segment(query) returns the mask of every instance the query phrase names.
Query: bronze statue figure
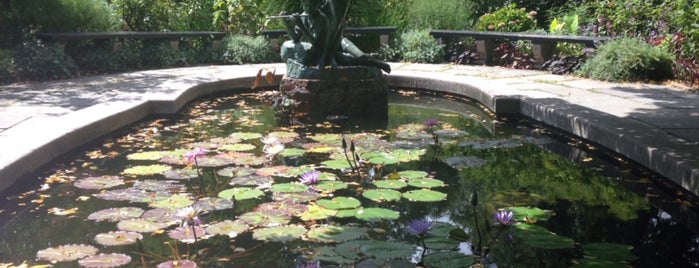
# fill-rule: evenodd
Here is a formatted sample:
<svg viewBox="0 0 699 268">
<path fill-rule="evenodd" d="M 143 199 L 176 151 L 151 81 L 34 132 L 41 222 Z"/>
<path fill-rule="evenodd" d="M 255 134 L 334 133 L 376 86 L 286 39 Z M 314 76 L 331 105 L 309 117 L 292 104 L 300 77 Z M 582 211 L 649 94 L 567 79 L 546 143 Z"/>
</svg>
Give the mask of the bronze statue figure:
<svg viewBox="0 0 699 268">
<path fill-rule="evenodd" d="M 284 12 L 280 16 L 284 19 L 288 34 L 292 40 L 294 49 L 294 54 L 283 56 L 297 61 L 306 66 L 313 66 L 321 69 L 329 67 L 361 65 L 374 66 L 388 73 L 392 70 L 387 63 L 376 59 L 360 50 L 353 42 L 343 36 L 346 18 L 350 4 L 350 0 L 300 0 L 303 10 L 302 14 L 295 13 L 287 16 Z"/>
</svg>

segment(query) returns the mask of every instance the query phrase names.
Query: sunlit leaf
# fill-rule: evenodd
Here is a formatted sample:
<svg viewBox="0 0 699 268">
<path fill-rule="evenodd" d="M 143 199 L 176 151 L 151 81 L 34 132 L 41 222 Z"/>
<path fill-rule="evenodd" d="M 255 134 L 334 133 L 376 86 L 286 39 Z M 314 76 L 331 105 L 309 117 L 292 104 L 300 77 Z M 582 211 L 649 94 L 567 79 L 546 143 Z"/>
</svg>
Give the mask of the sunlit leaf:
<svg viewBox="0 0 699 268">
<path fill-rule="evenodd" d="M 359 219 L 367 221 L 393 220 L 397 219 L 400 214 L 396 211 L 388 209 L 382 208 L 365 208 L 358 210 L 355 216 Z"/>
<path fill-rule="evenodd" d="M 236 138 L 243 140 L 247 140 L 258 139 L 262 137 L 262 134 L 258 133 L 250 132 L 236 132 L 231 134 L 230 133 L 229 137 Z"/>
<path fill-rule="evenodd" d="M 255 145 L 249 144 L 238 143 L 236 144 L 228 144 L 220 146 L 219 149 L 227 151 L 250 151 L 255 149 L 256 147 Z"/>
<path fill-rule="evenodd" d="M 302 226 L 296 225 L 289 225 L 287 226 L 269 227 L 265 228 L 255 229 L 253 232 L 253 238 L 260 240 L 275 242 L 285 242 L 300 238 L 300 237 L 306 233 L 306 229 Z"/>
<path fill-rule="evenodd" d="M 215 223 L 210 225 L 205 228 L 207 233 L 214 235 L 225 235 L 231 238 L 233 238 L 242 233 L 247 231 L 250 227 L 242 221 L 235 220 L 237 221 L 224 220 L 226 221 Z"/>
<path fill-rule="evenodd" d="M 158 164 L 154 165 L 134 166 L 126 169 L 121 173 L 128 175 L 148 175 L 159 174 L 171 169 L 172 169 L 172 167 L 168 165 L 159 165 Z"/>
<path fill-rule="evenodd" d="M 167 224 L 164 223 L 151 221 L 143 219 L 129 219 L 118 222 L 117 227 L 119 230 L 126 231 L 147 233 L 154 232 L 160 229 L 167 227 Z"/>
<path fill-rule="evenodd" d="M 442 187 L 446 185 L 443 181 L 435 179 L 429 178 L 418 178 L 416 179 L 412 179 L 408 181 L 409 185 L 414 187 L 425 188 Z"/>
<path fill-rule="evenodd" d="M 373 200 L 377 202 L 388 201 L 394 201 L 400 199 L 402 195 L 402 193 L 398 191 L 390 189 L 368 189 L 370 190 L 365 190 L 362 194 L 363 197 Z"/>
<path fill-rule="evenodd" d="M 308 190 L 308 186 L 304 184 L 298 183 L 278 183 L 280 184 L 276 184 L 272 185 L 271 191 L 273 192 L 292 193 L 304 192 Z"/>
<path fill-rule="evenodd" d="M 180 208 L 184 207 L 189 206 L 193 203 L 189 196 L 184 195 L 180 194 L 174 194 L 176 195 L 171 195 L 169 198 L 158 201 L 157 201 L 150 203 L 150 206 L 156 208 Z"/>
<path fill-rule="evenodd" d="M 97 177 L 89 177 L 75 181 L 74 184 L 75 187 L 83 189 L 104 189 L 122 185 L 124 184 L 124 180 L 118 176 L 99 176 Z"/>
<path fill-rule="evenodd" d="M 90 268 L 95 268 L 116 267 L 125 265 L 131 262 L 131 258 L 129 255 L 117 253 L 111 253 L 107 254 L 100 254 L 87 257 L 78 261 L 79 265 L 83 267 Z"/>
<path fill-rule="evenodd" d="M 206 232 L 204 228 L 200 226 L 182 226 L 168 231 L 168 237 L 186 243 L 194 243 L 197 239 L 202 240 L 206 234 Z"/>
<path fill-rule="evenodd" d="M 446 200 L 447 194 L 440 192 L 428 189 L 421 189 L 417 190 L 413 190 L 403 193 L 403 197 L 411 201 L 426 202 L 435 202 L 439 201 Z"/>
<path fill-rule="evenodd" d="M 134 207 L 122 207 L 118 208 L 109 208 L 94 212 L 89 215 L 86 219 L 97 221 L 107 221 L 116 222 L 127 219 L 138 218 L 143 214 L 144 210 L 140 208 Z"/>
<path fill-rule="evenodd" d="M 149 151 L 133 153 L 127 155 L 126 158 L 129 160 L 158 160 L 165 156 L 173 156 L 178 157 L 183 155 L 186 151 L 185 149 L 178 149 L 180 150 L 166 151 Z"/>
<path fill-rule="evenodd" d="M 332 192 L 337 190 L 344 189 L 348 187 L 348 183 L 339 181 L 322 181 L 320 182 L 314 186 L 315 189 L 327 192 Z"/>
<path fill-rule="evenodd" d="M 52 247 L 38 251 L 37 254 L 37 259 L 42 260 L 53 262 L 61 262 L 72 261 L 87 257 L 93 255 L 97 254 L 98 250 L 96 247 L 90 245 L 78 244 L 73 244 L 69 245 L 63 245 L 55 247 Z"/>
<path fill-rule="evenodd" d="M 334 210 L 358 208 L 361 204 L 361 202 L 355 198 L 351 197 L 347 197 L 339 196 L 340 197 L 335 197 L 331 199 L 321 199 L 316 201 L 316 204 L 325 208 Z"/>
<path fill-rule="evenodd" d="M 111 232 L 97 234 L 94 241 L 101 245 L 108 246 L 114 246 L 134 244 L 139 240 L 143 239 L 143 236 L 139 233 L 135 232 L 121 231 L 109 231 Z"/>
<path fill-rule="evenodd" d="M 239 216 L 238 219 L 249 225 L 260 227 L 278 226 L 280 225 L 287 224 L 291 220 L 290 216 L 279 213 L 275 214 L 267 212 L 258 211 L 254 211 L 245 213 Z"/>
<path fill-rule="evenodd" d="M 312 204 L 308 206 L 306 211 L 302 213 L 299 217 L 303 220 L 305 221 L 326 219 L 333 216 L 337 213 L 337 210 L 335 210 L 329 209 Z"/>
<path fill-rule="evenodd" d="M 402 171 L 398 172 L 398 175 L 402 178 L 407 180 L 412 179 L 423 178 L 428 176 L 428 173 L 423 171 L 413 170 L 404 170 L 406 171 Z"/>
<path fill-rule="evenodd" d="M 373 184 L 380 188 L 395 189 L 400 189 L 407 186 L 408 185 L 405 181 L 399 180 L 376 180 L 372 182 Z"/>
<path fill-rule="evenodd" d="M 218 196 L 225 199 L 229 199 L 242 200 L 257 198 L 264 195 L 264 192 L 261 190 L 256 188 L 240 187 L 229 189 L 219 192 Z"/>
<path fill-rule="evenodd" d="M 308 239 L 318 242 L 327 243 L 339 243 L 359 239 L 367 236 L 365 228 L 350 226 L 321 225 L 320 225 L 312 227 L 307 234 Z"/>
</svg>

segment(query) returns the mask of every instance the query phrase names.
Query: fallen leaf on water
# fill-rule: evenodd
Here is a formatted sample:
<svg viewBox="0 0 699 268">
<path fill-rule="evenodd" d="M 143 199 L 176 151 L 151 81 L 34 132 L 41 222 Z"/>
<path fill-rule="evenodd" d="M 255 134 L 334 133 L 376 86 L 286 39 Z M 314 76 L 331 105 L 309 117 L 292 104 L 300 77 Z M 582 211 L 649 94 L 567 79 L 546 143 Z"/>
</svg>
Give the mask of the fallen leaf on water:
<svg viewBox="0 0 699 268">
<path fill-rule="evenodd" d="M 77 207 L 68 209 L 63 209 L 55 207 L 53 208 L 48 209 L 48 213 L 53 214 L 58 216 L 62 216 L 69 215 L 77 213 L 78 209 Z"/>
</svg>

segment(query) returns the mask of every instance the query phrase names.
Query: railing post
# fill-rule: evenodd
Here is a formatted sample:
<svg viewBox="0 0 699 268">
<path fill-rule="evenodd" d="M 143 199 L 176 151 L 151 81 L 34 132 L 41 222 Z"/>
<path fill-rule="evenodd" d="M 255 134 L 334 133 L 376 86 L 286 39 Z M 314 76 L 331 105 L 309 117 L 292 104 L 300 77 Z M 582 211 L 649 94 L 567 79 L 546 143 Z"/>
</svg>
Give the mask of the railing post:
<svg viewBox="0 0 699 268">
<path fill-rule="evenodd" d="M 557 42 L 553 41 L 546 41 L 539 40 L 535 41 L 532 41 L 533 47 L 533 55 L 535 62 L 536 67 L 541 67 L 544 63 L 552 58 L 555 52 L 556 48 Z"/>
<path fill-rule="evenodd" d="M 482 40 L 476 40 L 476 48 L 478 55 L 478 61 L 480 64 L 487 65 L 491 65 L 493 61 L 493 51 L 495 48 L 495 44 L 494 40 L 490 39 L 486 39 Z"/>
</svg>

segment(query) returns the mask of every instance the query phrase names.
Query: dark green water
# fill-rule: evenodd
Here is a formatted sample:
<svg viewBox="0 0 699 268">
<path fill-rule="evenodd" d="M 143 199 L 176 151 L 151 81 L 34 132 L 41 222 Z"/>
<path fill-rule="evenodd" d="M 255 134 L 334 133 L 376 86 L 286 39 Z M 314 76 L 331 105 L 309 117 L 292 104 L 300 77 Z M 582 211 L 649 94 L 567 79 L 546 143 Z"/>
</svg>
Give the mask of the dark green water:
<svg viewBox="0 0 699 268">
<path fill-rule="evenodd" d="M 476 105 L 459 100 L 410 93 L 392 94 L 388 122 L 330 121 L 307 126 L 279 126 L 267 101 L 269 94 L 248 94 L 204 100 L 187 107 L 180 116 L 150 119 L 57 162 L 44 172 L 28 192 L 6 197 L 1 214 L 4 222 L 0 231 L 0 264 L 50 264 L 49 260 L 36 255 L 52 247 L 74 244 L 90 245 L 102 253 L 118 253 L 130 256 L 132 261 L 123 267 L 152 267 L 169 260 L 193 260 L 200 267 L 293 267 L 316 262 L 322 267 L 414 267 L 421 259 L 429 267 L 468 267 L 473 264 L 501 267 L 699 267 L 699 238 L 694 231 L 696 208 L 682 196 L 654 184 L 654 177 L 581 142 L 550 134 L 546 129 L 496 120 Z M 110 208 L 128 207 L 149 211 L 162 206 L 172 214 L 196 202 L 235 207 L 204 211 L 198 216 L 206 233 L 185 243 L 168 235 L 180 226 L 181 218 L 157 218 L 162 227 L 147 231 L 145 224 L 130 228 L 114 220 L 94 220 L 95 212 Z M 137 243 L 107 247 L 95 240 L 97 235 L 120 229 L 143 236 Z M 123 184 L 101 189 L 82 189 L 75 183 L 112 174 Z M 182 156 L 188 149 L 204 146 L 207 154 L 199 159 L 202 181 L 196 175 L 196 167 Z M 341 139 L 354 144 L 360 159 L 356 169 L 347 167 Z M 286 150 L 266 156 L 262 138 L 276 134 Z M 407 231 L 411 219 L 426 219 L 433 224 L 422 238 Z M 515 210 L 515 223 L 503 227 L 491 216 L 499 209 Z M 322 171 L 321 182 L 309 187 L 298 183 L 300 175 L 309 170 Z M 236 222 L 236 234 L 213 234 L 211 227 L 226 222 Z M 180 171 L 191 177 L 163 175 L 156 167 Z M 55 267 L 79 267 L 77 260 L 54 263 Z M 426 119 L 438 119 L 432 133 L 425 125 Z M 405 185 L 390 190 L 384 183 Z M 175 151 L 154 156 L 144 153 Z M 380 200 L 370 193 L 383 195 L 387 200 Z M 152 218 L 139 213 L 131 218 Z M 143 171 L 133 168 L 151 166 Z M 434 132 L 439 145 L 435 147 Z"/>
</svg>

